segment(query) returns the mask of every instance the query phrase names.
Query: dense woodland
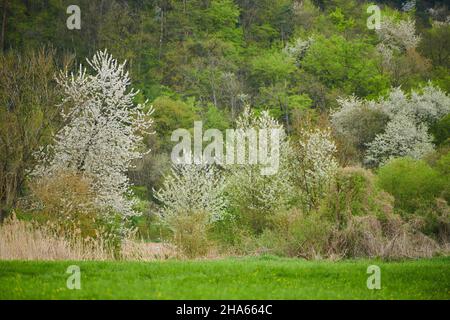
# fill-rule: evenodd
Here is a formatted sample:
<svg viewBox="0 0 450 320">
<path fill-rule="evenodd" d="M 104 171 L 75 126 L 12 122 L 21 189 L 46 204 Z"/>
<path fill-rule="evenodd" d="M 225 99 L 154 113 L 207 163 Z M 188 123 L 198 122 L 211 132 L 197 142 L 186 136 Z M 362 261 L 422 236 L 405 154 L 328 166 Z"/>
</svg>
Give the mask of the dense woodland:
<svg viewBox="0 0 450 320">
<path fill-rule="evenodd" d="M 268 253 L 312 259 L 365 256 L 396 257 L 428 256 L 448 251 L 450 235 L 450 9 L 446 1 L 272 0 L 141 0 L 131 1 L 77 0 L 81 13 L 81 30 L 68 30 L 66 8 L 75 1 L 57 0 L 1 0 L 0 69 L 0 220 L 19 219 L 63 237 L 103 238 L 117 249 L 130 235 L 145 241 L 171 243 L 185 256 Z M 195 120 L 202 120 L 205 129 L 212 128 L 279 127 L 283 129 L 279 172 L 272 176 L 256 176 L 257 168 L 245 166 L 234 168 L 219 166 L 177 167 L 170 162 L 171 134 L 177 128 L 192 128 Z M 98 104 L 98 112 L 120 112 L 127 121 L 117 122 L 105 131 L 82 110 L 87 101 Z M 368 29 L 369 5 L 377 4 L 381 11 L 381 29 Z M 118 86 L 104 91 L 106 76 L 116 79 Z M 87 76 L 79 72 L 80 64 L 86 67 Z M 82 160 L 69 158 L 82 154 Z"/>
</svg>

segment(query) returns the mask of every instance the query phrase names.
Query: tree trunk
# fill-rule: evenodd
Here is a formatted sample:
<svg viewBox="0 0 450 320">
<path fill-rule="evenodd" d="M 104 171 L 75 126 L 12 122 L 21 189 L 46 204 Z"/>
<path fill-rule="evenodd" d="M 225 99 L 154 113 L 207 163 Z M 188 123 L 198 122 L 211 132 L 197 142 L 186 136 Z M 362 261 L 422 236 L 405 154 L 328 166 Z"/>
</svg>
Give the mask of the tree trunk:
<svg viewBox="0 0 450 320">
<path fill-rule="evenodd" d="M 8 0 L 3 0 L 3 6 L 2 25 L 0 37 L 0 50 L 4 52 L 5 44 L 6 26 L 7 14 Z"/>
</svg>

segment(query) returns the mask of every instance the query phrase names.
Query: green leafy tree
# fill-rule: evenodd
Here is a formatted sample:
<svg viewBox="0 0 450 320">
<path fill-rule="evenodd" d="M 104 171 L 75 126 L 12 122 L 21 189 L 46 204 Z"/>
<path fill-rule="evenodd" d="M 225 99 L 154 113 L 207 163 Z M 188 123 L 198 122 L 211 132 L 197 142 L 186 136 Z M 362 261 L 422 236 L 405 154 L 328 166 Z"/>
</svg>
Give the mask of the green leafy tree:
<svg viewBox="0 0 450 320">
<path fill-rule="evenodd" d="M 34 154 L 44 146 L 51 142 L 51 134 L 61 120 L 58 106 L 61 96 L 54 80 L 54 76 L 58 67 L 54 51 L 42 49 L 38 51 L 31 51 L 25 54 L 19 54 L 12 51 L 0 56 L 0 109 L 0 219 L 5 216 L 15 204 L 19 196 L 23 193 L 29 172 L 36 164 Z"/>
<path fill-rule="evenodd" d="M 329 89 L 333 89 L 337 88 L 341 90 L 346 94 L 355 94 L 361 97 L 373 97 L 377 96 L 389 87 L 389 81 L 385 76 L 381 74 L 377 67 L 377 63 L 374 57 L 374 48 L 367 43 L 361 40 L 356 40 L 350 41 L 341 36 L 333 36 L 329 38 L 322 36 L 317 36 L 307 52 L 302 64 L 304 70 L 316 77 Z"/>
</svg>

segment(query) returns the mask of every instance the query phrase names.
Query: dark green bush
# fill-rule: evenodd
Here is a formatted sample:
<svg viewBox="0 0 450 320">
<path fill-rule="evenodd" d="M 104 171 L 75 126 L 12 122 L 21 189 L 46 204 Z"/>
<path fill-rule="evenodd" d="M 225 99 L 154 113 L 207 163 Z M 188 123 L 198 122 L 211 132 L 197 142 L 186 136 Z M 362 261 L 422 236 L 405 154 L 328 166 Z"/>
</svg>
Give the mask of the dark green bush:
<svg viewBox="0 0 450 320">
<path fill-rule="evenodd" d="M 448 114 L 445 116 L 433 126 L 430 129 L 430 130 L 434 137 L 434 141 L 437 145 L 446 144 L 450 143 L 450 114 Z"/>
</svg>

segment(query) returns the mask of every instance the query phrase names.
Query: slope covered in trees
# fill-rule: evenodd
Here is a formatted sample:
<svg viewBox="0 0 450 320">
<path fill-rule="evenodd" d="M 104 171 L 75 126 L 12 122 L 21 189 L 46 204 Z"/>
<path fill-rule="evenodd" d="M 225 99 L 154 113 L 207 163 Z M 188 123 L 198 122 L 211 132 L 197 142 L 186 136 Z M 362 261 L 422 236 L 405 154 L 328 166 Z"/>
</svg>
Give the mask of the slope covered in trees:
<svg viewBox="0 0 450 320">
<path fill-rule="evenodd" d="M 246 253 L 267 250 L 278 254 L 311 258 L 345 256 L 428 256 L 448 246 L 450 185 L 449 161 L 450 137 L 450 11 L 445 1 L 251 0 L 138 0 L 80 0 L 81 30 L 66 27 L 68 0 L 1 1 L 0 66 L 0 209 L 2 219 L 15 212 L 20 218 L 54 222 L 66 234 L 78 229 L 84 238 L 112 234 L 116 245 L 132 232 L 153 241 L 170 240 L 189 256 L 206 255 L 211 249 Z M 195 121 L 202 121 L 204 129 L 282 128 L 279 168 L 274 176 L 261 176 L 256 166 L 178 166 L 170 161 L 172 131 L 181 128 L 192 129 Z M 374 13 L 374 4 L 380 13 L 379 28 L 370 28 Z"/>
</svg>

